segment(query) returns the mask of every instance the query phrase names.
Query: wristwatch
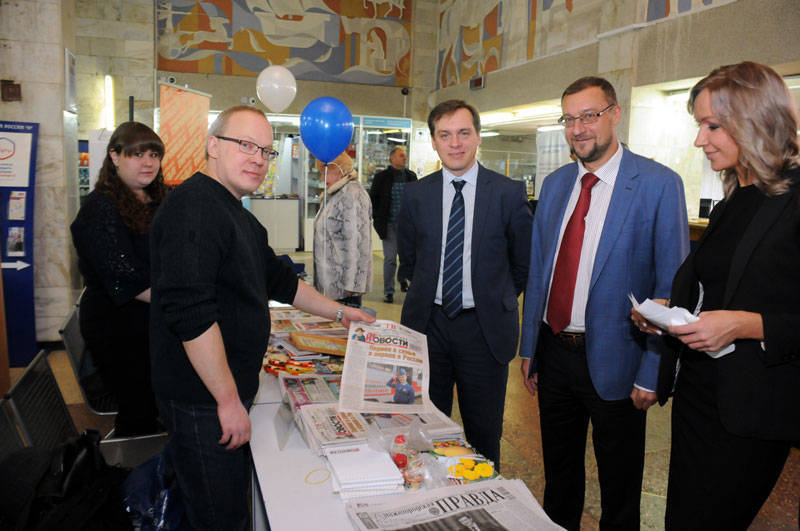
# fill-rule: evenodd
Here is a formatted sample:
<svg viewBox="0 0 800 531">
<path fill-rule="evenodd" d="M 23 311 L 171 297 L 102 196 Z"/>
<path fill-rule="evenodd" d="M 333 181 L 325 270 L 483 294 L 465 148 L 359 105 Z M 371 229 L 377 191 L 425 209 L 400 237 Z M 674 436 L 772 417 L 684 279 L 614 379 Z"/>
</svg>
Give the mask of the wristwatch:
<svg viewBox="0 0 800 531">
<path fill-rule="evenodd" d="M 340 306 L 337 310 L 336 314 L 335 321 L 341 323 L 343 316 L 344 311 L 344 307 Z"/>
</svg>

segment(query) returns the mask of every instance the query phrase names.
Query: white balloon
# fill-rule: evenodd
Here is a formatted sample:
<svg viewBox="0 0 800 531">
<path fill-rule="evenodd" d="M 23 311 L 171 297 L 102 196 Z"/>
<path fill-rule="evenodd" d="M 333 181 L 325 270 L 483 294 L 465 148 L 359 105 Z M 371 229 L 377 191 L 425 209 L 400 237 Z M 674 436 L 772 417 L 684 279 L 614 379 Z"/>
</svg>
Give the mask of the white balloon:
<svg viewBox="0 0 800 531">
<path fill-rule="evenodd" d="M 257 81 L 257 94 L 262 103 L 273 112 L 280 112 L 286 109 L 295 98 L 297 90 L 295 78 L 291 71 L 284 67 L 279 65 L 273 65 L 264 69 L 259 75 Z"/>
</svg>

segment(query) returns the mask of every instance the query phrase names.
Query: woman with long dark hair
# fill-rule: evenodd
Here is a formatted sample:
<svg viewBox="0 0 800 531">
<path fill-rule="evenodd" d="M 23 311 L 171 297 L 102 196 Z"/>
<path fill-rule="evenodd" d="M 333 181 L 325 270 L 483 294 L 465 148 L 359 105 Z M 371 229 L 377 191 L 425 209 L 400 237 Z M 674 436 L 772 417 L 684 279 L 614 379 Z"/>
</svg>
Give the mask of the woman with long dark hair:
<svg viewBox="0 0 800 531">
<path fill-rule="evenodd" d="M 137 122 L 125 122 L 115 130 L 108 144 L 107 153 L 94 190 L 90 193 L 71 226 L 73 241 L 78 252 L 80 270 L 85 280 L 86 288 L 80 303 L 80 328 L 90 354 L 105 384 L 118 399 L 119 411 L 115 420 L 115 436 L 132 436 L 161 431 L 150 378 L 149 334 L 150 268 L 148 231 L 155 212 L 167 192 L 160 166 L 164 151 L 163 141 L 147 126 Z"/>
</svg>

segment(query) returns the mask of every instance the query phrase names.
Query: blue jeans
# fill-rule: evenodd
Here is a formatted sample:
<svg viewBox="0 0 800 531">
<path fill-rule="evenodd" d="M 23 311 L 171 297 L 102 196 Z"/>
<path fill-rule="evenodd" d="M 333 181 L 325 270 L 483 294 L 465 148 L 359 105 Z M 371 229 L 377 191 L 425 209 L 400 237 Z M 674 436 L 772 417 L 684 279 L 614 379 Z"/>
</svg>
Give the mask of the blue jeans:
<svg viewBox="0 0 800 531">
<path fill-rule="evenodd" d="M 189 523 L 194 530 L 246 530 L 250 528 L 250 514 L 248 506 L 248 495 L 250 483 L 250 450 L 248 444 L 231 451 L 225 449 L 225 445 L 217 444 L 221 437 L 221 430 L 216 406 L 189 404 L 168 400 L 156 400 L 163 421 L 170 436 L 166 450 L 173 465 Z M 252 400 L 244 405 L 249 410 Z"/>
</svg>

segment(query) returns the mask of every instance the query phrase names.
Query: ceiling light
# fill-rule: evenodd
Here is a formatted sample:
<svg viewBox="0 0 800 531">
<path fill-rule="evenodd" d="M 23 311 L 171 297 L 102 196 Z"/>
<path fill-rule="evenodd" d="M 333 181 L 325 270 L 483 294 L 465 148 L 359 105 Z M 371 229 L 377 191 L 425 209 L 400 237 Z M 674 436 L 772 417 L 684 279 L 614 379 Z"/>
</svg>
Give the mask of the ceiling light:
<svg viewBox="0 0 800 531">
<path fill-rule="evenodd" d="M 486 125 L 506 122 L 511 121 L 515 118 L 512 112 L 493 112 L 491 113 L 487 113 L 480 116 L 481 123 Z"/>
</svg>

